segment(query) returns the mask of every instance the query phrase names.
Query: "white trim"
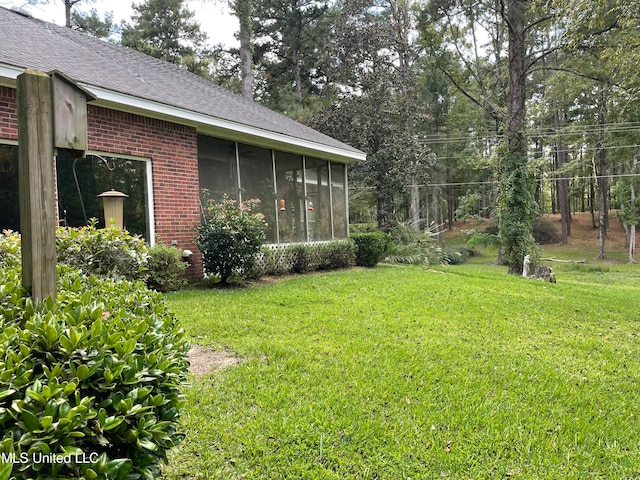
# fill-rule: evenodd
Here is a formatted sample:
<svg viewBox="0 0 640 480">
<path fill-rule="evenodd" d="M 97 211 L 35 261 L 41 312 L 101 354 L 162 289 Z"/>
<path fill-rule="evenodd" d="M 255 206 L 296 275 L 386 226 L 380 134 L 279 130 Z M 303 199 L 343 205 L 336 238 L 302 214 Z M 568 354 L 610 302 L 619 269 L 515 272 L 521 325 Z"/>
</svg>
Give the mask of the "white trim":
<svg viewBox="0 0 640 480">
<path fill-rule="evenodd" d="M 0 77 L 8 78 L 15 81 L 19 74 L 24 73 L 25 69 L 9 65 L 4 64 L 0 64 Z"/>
<path fill-rule="evenodd" d="M 319 156 L 325 159 L 344 162 L 366 161 L 366 154 L 362 152 L 356 152 L 303 139 L 199 113 L 154 101 L 141 98 L 81 82 L 77 82 L 78 86 L 85 89 L 99 99 L 94 104 L 113 107 L 134 113 L 145 113 L 154 117 L 175 121 L 196 127 L 204 133 L 209 133 L 215 136 L 221 134 L 228 139 L 240 142 L 255 143 L 259 146 L 275 149 L 283 149 L 300 154 L 300 149 L 310 156 Z M 0 77 L 15 80 L 25 69 L 5 64 L 0 64 Z"/>
<path fill-rule="evenodd" d="M 240 142 L 256 139 L 264 140 L 263 146 L 274 148 L 285 146 L 303 148 L 310 153 L 319 152 L 315 154 L 330 159 L 340 159 L 344 162 L 357 161 L 362 161 L 366 160 L 366 154 L 359 152 L 354 152 L 278 133 L 218 118 L 149 100 L 78 82 L 78 85 L 87 90 L 99 99 L 95 104 L 115 105 L 128 107 L 135 112 L 150 112 L 161 118 L 175 120 L 199 128 L 226 131 L 230 139 Z"/>
<path fill-rule="evenodd" d="M 144 162 L 146 166 L 145 174 L 147 217 L 146 221 L 148 222 L 149 236 L 148 243 L 152 246 L 156 244 L 155 223 L 154 198 L 153 189 L 153 182 L 152 161 L 150 158 L 123 154 L 106 152 L 94 150 L 87 150 L 84 155 L 98 155 L 102 157 L 117 158 L 115 159 L 130 160 Z"/>
<path fill-rule="evenodd" d="M 149 244 L 152 246 L 156 244 L 155 219 L 154 199 L 153 188 L 153 182 L 152 161 L 149 159 L 145 159 L 146 164 L 147 184 L 147 207 L 149 227 Z"/>
</svg>

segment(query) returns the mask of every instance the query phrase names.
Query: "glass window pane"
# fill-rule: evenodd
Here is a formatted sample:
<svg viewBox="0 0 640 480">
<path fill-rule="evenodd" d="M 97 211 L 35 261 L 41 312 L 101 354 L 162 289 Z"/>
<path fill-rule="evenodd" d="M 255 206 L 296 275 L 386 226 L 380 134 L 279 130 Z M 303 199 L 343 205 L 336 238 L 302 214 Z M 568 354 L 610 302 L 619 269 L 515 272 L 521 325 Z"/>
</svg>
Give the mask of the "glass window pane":
<svg viewBox="0 0 640 480">
<path fill-rule="evenodd" d="M 58 150 L 56 168 L 60 224 L 75 227 L 87 225 L 87 219 L 98 218 L 97 228 L 104 228 L 105 224 L 102 199 L 97 197 L 101 193 L 113 189 L 124 193 L 129 196 L 124 201 L 124 228 L 133 234 L 139 234 L 149 240 L 147 201 L 147 169 L 145 161 L 109 157 L 105 157 L 106 163 L 98 157 L 90 154 L 83 158 L 73 158 L 63 150 Z"/>
<path fill-rule="evenodd" d="M 331 163 L 331 185 L 332 191 L 334 238 L 338 239 L 343 238 L 347 238 L 348 227 L 347 208 L 345 200 L 345 165 L 333 163 Z"/>
<path fill-rule="evenodd" d="M 308 219 L 308 225 L 309 231 L 308 237 L 309 241 L 331 240 L 331 209 L 329 191 L 328 161 L 312 158 L 307 158 L 305 164 L 306 188 L 306 204 Z"/>
<path fill-rule="evenodd" d="M 302 242 L 306 241 L 305 218 L 305 208 L 303 182 L 303 165 L 301 156 L 277 151 L 275 155 L 276 163 L 276 179 L 277 185 L 279 239 L 280 243 L 297 242 Z"/>
<path fill-rule="evenodd" d="M 19 195 L 18 164 L 18 145 L 0 145 L 0 231 L 5 230 L 19 231 L 20 227 L 19 208 Z"/>
<path fill-rule="evenodd" d="M 220 201 L 226 193 L 230 198 L 237 199 L 237 168 L 235 146 L 235 142 L 204 136 L 198 136 L 198 155 L 199 185 L 201 190 L 206 189 L 214 200 Z"/>
<path fill-rule="evenodd" d="M 240 170 L 239 174 L 242 196 L 242 200 L 255 199 L 260 199 L 260 204 L 258 210 L 263 213 L 268 226 L 266 230 L 266 242 L 272 243 L 276 242 L 275 226 L 276 218 L 276 202 L 273 175 L 273 167 L 272 154 L 271 150 L 266 149 L 243 144 L 238 145 L 239 150 Z"/>
</svg>

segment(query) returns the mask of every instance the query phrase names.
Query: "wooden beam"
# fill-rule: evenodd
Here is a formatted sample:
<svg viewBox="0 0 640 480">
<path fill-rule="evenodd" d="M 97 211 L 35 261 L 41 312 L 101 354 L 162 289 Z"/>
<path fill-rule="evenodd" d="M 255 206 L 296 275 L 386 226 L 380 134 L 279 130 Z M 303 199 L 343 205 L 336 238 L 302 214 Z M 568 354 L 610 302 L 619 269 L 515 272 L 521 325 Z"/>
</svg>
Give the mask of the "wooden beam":
<svg viewBox="0 0 640 480">
<path fill-rule="evenodd" d="M 30 289 L 35 300 L 43 300 L 50 296 L 56 297 L 56 228 L 54 182 L 52 103 L 51 79 L 46 73 L 28 69 L 17 77 L 18 128 L 19 144 L 19 178 L 20 220 L 22 240 L 22 285 Z"/>
</svg>

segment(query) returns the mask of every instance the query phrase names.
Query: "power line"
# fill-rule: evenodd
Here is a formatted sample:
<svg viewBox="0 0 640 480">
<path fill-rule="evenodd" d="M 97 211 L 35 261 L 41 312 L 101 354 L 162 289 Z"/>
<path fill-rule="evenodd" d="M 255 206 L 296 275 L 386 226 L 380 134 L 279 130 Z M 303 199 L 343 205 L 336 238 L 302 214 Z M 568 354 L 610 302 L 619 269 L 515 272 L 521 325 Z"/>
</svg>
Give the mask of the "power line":
<svg viewBox="0 0 640 480">
<path fill-rule="evenodd" d="M 539 178 L 535 179 L 537 182 L 544 181 L 552 182 L 566 180 L 585 180 L 607 178 L 638 177 L 640 177 L 640 173 L 634 174 L 621 174 L 599 175 L 581 176 L 563 177 Z M 499 183 L 499 180 L 492 180 L 488 181 L 468 182 L 435 183 L 431 184 L 411 185 L 411 187 L 439 187 L 458 186 L 481 185 L 494 185 Z"/>
</svg>

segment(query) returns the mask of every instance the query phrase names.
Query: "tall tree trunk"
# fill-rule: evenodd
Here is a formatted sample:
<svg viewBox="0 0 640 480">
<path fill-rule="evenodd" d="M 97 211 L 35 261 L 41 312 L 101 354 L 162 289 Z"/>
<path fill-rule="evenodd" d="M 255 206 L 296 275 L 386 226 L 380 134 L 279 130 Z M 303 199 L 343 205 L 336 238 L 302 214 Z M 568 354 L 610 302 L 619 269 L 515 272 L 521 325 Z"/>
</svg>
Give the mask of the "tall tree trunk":
<svg viewBox="0 0 640 480">
<path fill-rule="evenodd" d="M 417 180 L 414 175 L 412 179 L 411 192 L 411 200 L 410 213 L 412 220 L 413 227 L 414 231 L 419 232 L 421 228 L 420 223 L 420 200 L 419 187 L 417 184 Z"/>
<path fill-rule="evenodd" d="M 558 180 L 558 200 L 561 217 L 561 232 L 562 230 L 561 243 L 564 245 L 568 244 L 568 235 L 570 235 L 570 222 L 569 213 L 570 211 L 568 193 L 568 182 L 566 179 Z M 562 169 L 567 162 L 567 151 L 561 138 L 558 134 L 556 141 L 557 170 L 559 171 L 561 176 L 563 176 Z M 554 121 L 557 134 L 558 133 L 561 125 L 560 116 L 560 112 L 556 109 L 554 112 Z"/>
<path fill-rule="evenodd" d="M 252 31 L 251 18 L 252 0 L 235 0 L 235 12 L 238 17 L 240 29 L 239 30 L 241 68 L 242 96 L 248 99 L 253 99 L 253 71 L 252 48 Z"/>
<path fill-rule="evenodd" d="M 521 274 L 524 257 L 534 244 L 532 233 L 533 221 L 535 217 L 535 201 L 533 197 L 533 190 L 527 169 L 527 145 L 525 135 L 526 32 L 525 13 L 528 3 L 522 0 L 506 0 L 505 20 L 509 31 L 509 88 L 507 98 L 507 121 L 506 130 L 507 150 L 502 159 L 501 177 L 501 188 L 499 206 L 500 232 L 505 252 L 505 259 L 511 274 Z"/>
<path fill-rule="evenodd" d="M 606 94 L 601 94 L 601 103 L 598 115 L 598 123 L 600 127 L 597 141 L 598 169 L 598 175 L 599 213 L 599 251 L 598 258 L 602 259 L 606 258 L 605 245 L 607 233 L 608 221 L 608 212 L 609 204 L 608 200 L 609 192 L 609 184 L 607 158 L 607 152 L 605 144 L 605 125 L 607 118 L 607 104 Z"/>
<path fill-rule="evenodd" d="M 303 100 L 301 71 L 300 58 L 300 50 L 299 46 L 296 46 L 293 51 L 293 63 L 296 98 L 298 105 L 298 107 L 301 111 L 303 108 Z"/>
</svg>

